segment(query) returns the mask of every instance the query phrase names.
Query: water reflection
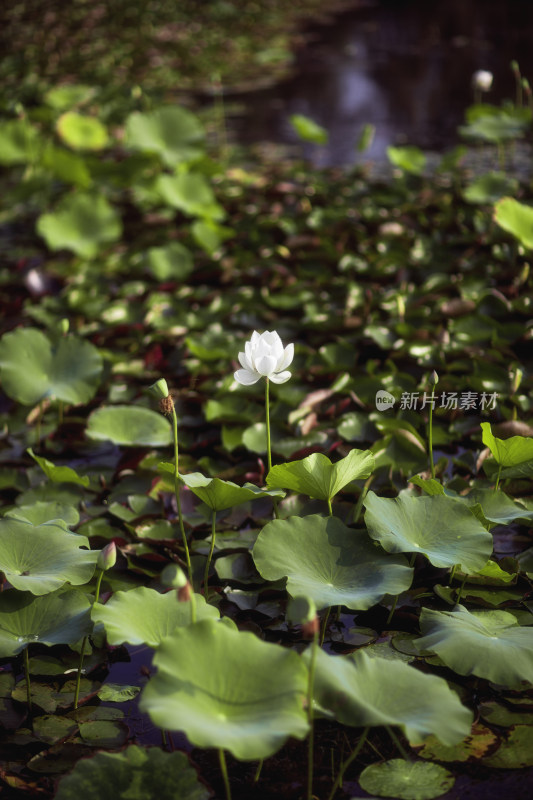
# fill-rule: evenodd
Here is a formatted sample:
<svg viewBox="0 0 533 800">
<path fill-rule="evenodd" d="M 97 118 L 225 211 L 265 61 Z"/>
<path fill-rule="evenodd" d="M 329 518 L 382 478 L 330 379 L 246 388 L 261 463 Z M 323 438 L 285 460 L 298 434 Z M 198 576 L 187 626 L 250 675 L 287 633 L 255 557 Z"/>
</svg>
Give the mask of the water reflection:
<svg viewBox="0 0 533 800">
<path fill-rule="evenodd" d="M 326 147 L 305 146 L 305 155 L 319 165 L 346 164 L 356 160 L 356 144 L 366 122 L 376 126 L 376 136 L 366 158 L 382 160 L 388 145 L 410 143 L 429 149 L 441 150 L 456 142 L 456 128 L 463 120 L 464 109 L 472 102 L 471 75 L 478 69 L 487 69 L 495 74 L 494 86 L 487 99 L 497 104 L 507 97 L 514 97 L 514 81 L 509 65 L 512 58 L 519 61 L 523 75 L 533 80 L 533 49 L 530 44 L 533 27 L 533 3 L 528 0 L 507 0 L 501 3 L 490 0 L 432 0 L 380 0 L 341 15 L 330 27 L 309 29 L 310 41 L 297 55 L 295 77 L 271 89 L 238 96 L 246 112 L 233 121 L 238 140 L 247 143 L 268 140 L 287 143 L 298 142 L 287 120 L 292 113 L 305 114 L 328 129 L 331 139 Z"/>
</svg>

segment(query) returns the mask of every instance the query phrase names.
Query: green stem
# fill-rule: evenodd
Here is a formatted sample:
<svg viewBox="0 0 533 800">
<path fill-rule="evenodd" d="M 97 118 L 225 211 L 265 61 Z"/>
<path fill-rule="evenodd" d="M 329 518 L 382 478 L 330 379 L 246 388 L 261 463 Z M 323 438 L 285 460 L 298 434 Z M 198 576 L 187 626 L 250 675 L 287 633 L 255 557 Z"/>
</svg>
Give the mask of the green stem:
<svg viewBox="0 0 533 800">
<path fill-rule="evenodd" d="M 255 774 L 254 777 L 254 783 L 257 783 L 259 780 L 263 765 L 265 759 L 261 759 L 258 763 L 257 769 Z"/>
<path fill-rule="evenodd" d="M 26 690 L 28 710 L 30 715 L 32 711 L 31 690 L 30 676 L 29 665 L 29 645 L 24 650 L 24 670 L 26 686 Z"/>
<path fill-rule="evenodd" d="M 433 453 L 433 428 L 432 424 L 433 420 L 433 402 L 431 402 L 429 410 L 428 433 L 428 442 L 430 462 L 431 474 L 432 478 L 435 479 L 435 469 Z"/>
<path fill-rule="evenodd" d="M 496 482 L 494 487 L 494 491 L 497 491 L 499 486 L 500 479 L 502 468 L 502 464 L 499 464 L 499 465 Z"/>
<path fill-rule="evenodd" d="M 454 578 L 457 567 L 456 563 L 452 568 L 449 579 L 449 584 L 450 586 Z"/>
<path fill-rule="evenodd" d="M 365 743 L 369 732 L 369 727 L 366 727 L 363 732 L 357 744 L 347 759 L 342 764 L 334 784 L 328 797 L 328 800 L 333 800 L 336 791 L 342 786 L 343 776 L 347 769 L 358 755 Z"/>
<path fill-rule="evenodd" d="M 320 646 L 322 647 L 324 642 L 327 625 L 331 609 L 331 607 L 328 607 L 322 621 L 320 641 Z"/>
<path fill-rule="evenodd" d="M 318 648 L 318 632 L 314 632 L 313 639 L 311 645 L 311 656 L 309 668 L 307 704 L 308 722 L 309 726 L 308 749 L 308 763 L 307 800 L 312 800 L 313 796 L 313 781 L 314 737 L 313 700 L 316 659 Z"/>
<path fill-rule="evenodd" d="M 390 726 L 385 726 L 386 729 L 393 742 L 397 748 L 401 755 L 403 759 L 407 761 L 411 761 L 411 758 Z"/>
<path fill-rule="evenodd" d="M 456 604 L 460 603 L 462 595 L 463 590 L 467 579 L 467 575 L 465 573 L 465 575 L 458 590 L 457 591 Z"/>
<path fill-rule="evenodd" d="M 177 505 L 179 524 L 185 555 L 188 573 L 188 578 L 193 588 L 193 580 L 192 569 L 187 538 L 184 526 L 180 495 L 179 470 L 178 428 L 177 423 L 177 417 L 174 406 L 172 404 L 172 415 L 174 442 L 174 484 L 176 501 Z"/>
<path fill-rule="evenodd" d="M 210 566 L 214 550 L 216 534 L 216 511 L 212 509 L 211 541 L 210 549 L 205 568 L 204 575 L 204 596 L 207 602 L 209 598 L 208 578 Z"/>
<path fill-rule="evenodd" d="M 224 750 L 220 747 L 218 751 L 219 755 L 219 760 L 225 788 L 226 800 L 231 800 L 231 791 L 228 774 Z"/>
<path fill-rule="evenodd" d="M 74 709 L 78 708 L 80 689 L 81 677 L 83 666 L 85 647 L 89 636 L 84 636 L 81 646 L 78 666 L 74 699 Z M 104 570 L 99 570 L 96 583 L 94 600 L 93 601 L 93 605 L 99 601 L 99 597 L 102 580 L 104 574 Z"/>
<path fill-rule="evenodd" d="M 357 524 L 363 505 L 365 499 L 371 485 L 375 477 L 374 474 L 367 479 L 365 483 L 354 510 L 353 520 L 353 524 Z"/>
<path fill-rule="evenodd" d="M 271 443 L 270 420 L 269 384 L 270 385 L 268 377 L 265 377 L 265 408 L 266 426 L 267 448 L 267 476 L 272 468 Z M 279 519 L 279 514 L 278 503 L 276 499 L 273 499 L 274 514 L 276 519 Z"/>
<path fill-rule="evenodd" d="M 390 623 L 392 619 L 396 609 L 398 601 L 399 595 L 394 596 L 394 600 L 386 622 L 387 627 Z"/>
<path fill-rule="evenodd" d="M 328 508 L 330 518 L 332 515 L 333 517 L 332 503 L 330 498 L 327 498 Z"/>
</svg>

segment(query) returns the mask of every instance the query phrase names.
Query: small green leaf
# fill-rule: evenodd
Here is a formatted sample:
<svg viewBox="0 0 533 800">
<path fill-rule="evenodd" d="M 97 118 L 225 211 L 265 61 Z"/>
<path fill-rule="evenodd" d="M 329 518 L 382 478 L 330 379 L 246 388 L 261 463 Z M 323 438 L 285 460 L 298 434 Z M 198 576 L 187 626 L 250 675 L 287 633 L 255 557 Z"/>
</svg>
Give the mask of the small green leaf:
<svg viewBox="0 0 533 800">
<path fill-rule="evenodd" d="M 425 155 L 419 148 L 410 146 L 400 147 L 395 147 L 389 146 L 387 149 L 387 155 L 391 163 L 395 166 L 406 172 L 417 175 L 421 175 L 425 167 L 427 159 Z"/>
<path fill-rule="evenodd" d="M 173 167 L 182 162 L 188 161 L 201 155 L 204 136 L 203 128 L 197 117 L 188 110 L 175 106 L 164 106 L 148 113 L 134 112 L 126 120 L 126 142 L 129 147 L 143 152 L 157 154 L 167 166 Z"/>
<path fill-rule="evenodd" d="M 518 239 L 523 246 L 528 249 L 533 249 L 533 208 L 518 201 L 511 197 L 504 197 L 496 203 L 494 213 L 494 219 L 498 225 Z"/>
<path fill-rule="evenodd" d="M 85 487 L 89 486 L 89 478 L 86 476 L 82 477 L 78 475 L 76 471 L 70 467 L 66 466 L 56 466 L 46 458 L 35 455 L 32 448 L 28 448 L 27 452 L 37 463 L 41 468 L 45 474 L 51 481 L 61 483 L 73 483 L 81 485 Z"/>
<path fill-rule="evenodd" d="M 305 494 L 313 498 L 330 500 L 345 486 L 353 480 L 368 478 L 374 469 L 374 455 L 368 450 L 364 451 L 354 449 L 347 456 L 333 465 L 329 458 L 321 453 L 314 453 L 301 460 L 274 466 L 267 475 L 267 485 L 273 488 L 282 488 Z"/>
<path fill-rule="evenodd" d="M 122 225 L 118 213 L 102 194 L 76 192 L 63 197 L 53 212 L 42 214 L 37 221 L 37 232 L 44 238 L 49 249 L 53 251 L 67 249 L 84 258 L 92 259 L 107 245 L 116 242 L 121 237 Z"/>
<path fill-rule="evenodd" d="M 327 145 L 328 138 L 328 134 L 327 130 L 308 117 L 300 114 L 295 114 L 290 116 L 290 123 L 301 140 L 320 145 Z"/>
<path fill-rule="evenodd" d="M 69 111 L 61 115 L 58 119 L 56 125 L 56 129 L 59 135 L 67 145 L 76 150 L 87 150 L 96 151 L 105 148 L 108 143 L 108 136 L 106 128 L 97 118 L 79 114 L 73 111 Z"/>
<path fill-rule="evenodd" d="M 147 261 L 149 269 L 157 280 L 162 281 L 172 280 L 183 281 L 189 276 L 193 269 L 193 258 L 191 252 L 184 246 L 178 242 L 172 242 L 163 246 L 150 248 L 146 254 Z"/>
</svg>

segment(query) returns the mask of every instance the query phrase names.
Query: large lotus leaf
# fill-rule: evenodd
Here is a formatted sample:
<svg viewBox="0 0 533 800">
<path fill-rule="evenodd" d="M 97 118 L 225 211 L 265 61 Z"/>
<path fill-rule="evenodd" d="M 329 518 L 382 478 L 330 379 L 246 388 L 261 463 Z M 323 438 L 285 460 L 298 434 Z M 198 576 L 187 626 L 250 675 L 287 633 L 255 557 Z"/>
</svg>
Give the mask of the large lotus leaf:
<svg viewBox="0 0 533 800">
<path fill-rule="evenodd" d="M 370 535 L 381 543 L 388 552 L 418 552 L 424 554 L 434 566 L 443 568 L 461 564 L 464 571 L 475 572 L 483 568 L 491 556 L 493 545 L 492 536 L 474 515 L 468 507 L 445 495 L 438 495 L 417 497 L 402 495 L 394 499 L 380 498 L 373 492 L 369 492 L 364 502 L 366 509 L 365 520 Z"/>
<path fill-rule="evenodd" d="M 35 525 L 40 525 L 47 522 L 53 521 L 58 525 L 63 524 L 66 529 L 71 526 L 77 525 L 80 519 L 79 511 L 72 505 L 55 500 L 48 501 L 36 501 L 29 504 L 14 507 L 4 514 L 5 518 L 10 518 L 27 521 Z"/>
<path fill-rule="evenodd" d="M 161 415 L 147 408 L 123 405 L 101 407 L 91 414 L 88 420 L 87 434 L 90 438 L 98 440 L 108 440 L 120 445 L 139 446 L 167 446 L 172 440 L 172 432 L 169 422 Z"/>
<path fill-rule="evenodd" d="M 83 115 L 73 111 L 69 111 L 61 115 L 58 119 L 56 125 L 56 130 L 65 143 L 74 149 L 79 150 L 101 150 L 108 144 L 108 136 L 106 128 L 101 121 L 94 117 Z"/>
<path fill-rule="evenodd" d="M 485 524 L 485 521 L 501 524 L 507 524 L 517 519 L 528 519 L 533 516 L 533 512 L 516 502 L 502 491 L 495 492 L 491 489 L 474 489 L 465 495 L 459 495 L 454 491 L 444 487 L 437 479 L 423 479 L 419 476 L 413 476 L 409 481 L 421 488 L 427 495 L 445 495 L 470 507 L 480 506 L 481 514 L 473 509 L 476 516 Z"/>
<path fill-rule="evenodd" d="M 28 591 L 36 595 L 42 595 L 54 591 L 68 582 L 75 585 L 85 584 L 91 579 L 99 552 L 81 549 L 89 545 L 88 538 L 68 532 L 62 524 L 53 522 L 36 525 L 22 520 L 5 518 L 0 521 L 0 567 L 13 587 L 22 591 Z"/>
<path fill-rule="evenodd" d="M 10 658 L 18 654 L 30 643 L 38 643 L 50 646 L 57 644 L 73 644 L 91 631 L 92 627 L 90 616 L 91 599 L 79 590 L 59 591 L 36 597 L 31 594 L 11 588 L 0 593 L 0 658 Z"/>
<path fill-rule="evenodd" d="M 122 227 L 119 215 L 103 195 L 78 192 L 63 197 L 55 211 L 41 215 L 37 222 L 37 231 L 45 240 L 49 248 L 54 251 L 64 249 L 70 250 L 80 256 L 87 258 L 94 258 L 104 246 L 118 240 L 122 231 Z"/>
<path fill-rule="evenodd" d="M 179 163 L 196 157 L 201 154 L 202 150 L 200 146 L 204 137 L 204 132 L 202 126 L 197 117 L 185 109 L 175 106 L 165 106 L 148 113 L 135 112 L 130 115 L 126 122 L 126 141 L 129 147 L 145 152 L 158 154 L 167 166 L 173 167 Z"/>
<path fill-rule="evenodd" d="M 490 423 L 486 422 L 480 424 L 483 432 L 482 440 L 485 445 L 489 447 L 497 463 L 504 467 L 513 467 L 528 461 L 533 460 L 533 437 L 515 436 L 503 440 L 493 436 Z"/>
<path fill-rule="evenodd" d="M 291 735 L 301 739 L 307 735 L 308 724 L 303 702 L 307 687 L 308 673 L 306 666 L 296 653 L 278 645 L 265 642 L 248 632 L 241 632 L 210 620 L 204 620 L 193 625 L 177 630 L 163 641 L 153 659 L 158 670 L 141 694 L 140 709 L 149 714 L 155 724 L 163 729 L 183 731 L 194 746 L 223 748 L 242 760 L 262 759 L 273 755 Z"/>
<path fill-rule="evenodd" d="M 114 646 L 125 643 L 134 644 L 146 644 L 153 648 L 158 647 L 162 640 L 176 629 L 191 624 L 191 602 L 179 602 L 175 590 L 162 594 L 153 589 L 145 587 L 139 587 L 128 591 L 119 591 L 105 604 L 95 604 L 92 611 L 93 621 L 103 623 L 109 643 Z M 208 618 L 218 619 L 219 613 L 215 607 L 207 604 L 203 596 L 195 594 L 197 620 Z"/>
<path fill-rule="evenodd" d="M 352 481 L 361 478 L 368 478 L 374 469 L 374 457 L 371 452 L 354 449 L 347 456 L 333 465 L 329 458 L 321 453 L 314 453 L 301 460 L 274 466 L 267 475 L 267 485 L 291 490 L 317 499 L 330 500 L 345 486 Z"/>
<path fill-rule="evenodd" d="M 195 770 L 190 764 L 185 753 L 178 751 L 170 753 L 164 752 L 159 748 L 145 749 L 132 744 L 121 753 L 110 753 L 100 752 L 92 758 L 79 760 L 72 771 L 60 780 L 55 796 L 56 800 L 116 800 L 121 797 L 130 800 L 208 800 L 211 794 L 204 785 L 199 783 Z"/>
<path fill-rule="evenodd" d="M 208 478 L 200 473 L 179 474 L 180 480 L 201 500 L 213 510 L 221 511 L 248 501 L 265 497 L 283 497 L 283 493 L 276 490 L 265 490 L 248 483 L 242 487 L 230 481 L 225 481 L 218 478 Z"/>
<path fill-rule="evenodd" d="M 216 220 L 224 218 L 224 212 L 221 206 L 216 203 L 215 197 L 212 189 L 203 175 L 196 173 L 180 173 L 176 175 L 163 174 L 159 176 L 156 182 L 155 187 L 165 203 L 190 215 L 210 218 Z"/>
<path fill-rule="evenodd" d="M 498 684 L 519 688 L 521 681 L 533 682 L 533 628 L 520 626 L 513 614 L 502 610 L 470 612 L 459 604 L 453 611 L 438 611 L 423 609 L 420 619 L 422 637 L 416 640 L 418 649 L 434 651 L 447 666 L 463 676 L 473 674 Z"/>
<path fill-rule="evenodd" d="M 65 483 L 75 483 L 87 487 L 90 483 L 88 476 L 79 476 L 75 470 L 67 466 L 57 466 L 47 459 L 36 455 L 31 448 L 27 448 L 27 452 L 36 462 L 41 468 L 45 474 L 52 482 Z"/>
<path fill-rule="evenodd" d="M 255 543 L 252 554 L 256 567 L 263 578 L 274 581 L 287 576 L 287 589 L 291 596 L 306 595 L 313 599 L 319 609 L 330 606 L 344 605 L 351 609 L 366 610 L 381 600 L 385 594 L 396 595 L 410 588 L 413 571 L 407 566 L 403 557 L 393 557 L 378 550 L 365 533 L 348 528 L 337 518 L 313 515 L 304 517 L 291 517 L 286 520 L 273 520 L 262 529 Z"/>
<path fill-rule="evenodd" d="M 494 214 L 494 220 L 506 231 L 510 233 L 518 239 L 525 248 L 529 249 L 533 249 L 533 207 L 523 204 L 511 197 L 504 197 L 496 203 Z"/>
<path fill-rule="evenodd" d="M 70 404 L 80 404 L 88 402 L 94 395 L 99 383 L 103 367 L 102 359 L 98 351 L 91 343 L 72 336 L 62 338 L 54 345 L 40 330 L 29 328 L 19 328 L 4 335 L 0 341 L 0 373 L 3 391 L 10 397 L 25 405 L 32 405 L 44 398 L 54 398 Z"/>
<path fill-rule="evenodd" d="M 363 649 L 349 656 L 331 656 L 321 649 L 317 654 L 314 690 L 315 699 L 320 706 L 331 711 L 339 722 L 357 727 L 370 726 L 400 726 L 412 744 L 420 743 L 424 738 L 432 734 L 445 744 L 451 745 L 460 741 L 469 733 L 473 718 L 473 713 L 462 705 L 458 697 L 443 678 L 423 673 L 402 661 L 367 656 Z"/>
</svg>

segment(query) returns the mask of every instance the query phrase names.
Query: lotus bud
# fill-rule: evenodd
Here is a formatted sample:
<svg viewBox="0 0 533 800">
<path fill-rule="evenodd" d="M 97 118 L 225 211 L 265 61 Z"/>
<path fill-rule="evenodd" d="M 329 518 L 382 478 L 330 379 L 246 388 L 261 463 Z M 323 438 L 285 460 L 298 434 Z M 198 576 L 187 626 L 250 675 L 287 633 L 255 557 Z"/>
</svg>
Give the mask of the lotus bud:
<svg viewBox="0 0 533 800">
<path fill-rule="evenodd" d="M 169 391 L 167 383 L 165 379 L 161 378 L 149 387 L 149 390 L 159 399 L 159 409 L 164 415 L 171 414 L 174 407 L 173 401 Z"/>
<path fill-rule="evenodd" d="M 517 367 L 512 375 L 511 394 L 515 394 L 518 390 L 520 386 L 522 379 L 523 375 L 523 371 Z"/>
<path fill-rule="evenodd" d="M 316 606 L 313 600 L 307 596 L 298 596 L 291 599 L 287 611 L 288 618 L 294 623 L 298 624 L 302 624 L 302 634 L 304 639 L 312 639 L 318 634 L 320 625 L 316 610 Z"/>
<path fill-rule="evenodd" d="M 431 385 L 436 386 L 439 380 L 439 376 L 435 370 L 433 370 L 429 378 L 429 381 Z"/>
<path fill-rule="evenodd" d="M 64 318 L 60 320 L 59 325 L 59 330 L 61 334 L 65 336 L 68 334 L 69 330 L 69 320 L 66 318 Z"/>
<path fill-rule="evenodd" d="M 177 590 L 177 597 L 180 602 L 187 602 L 191 600 L 192 587 L 182 569 L 176 563 L 171 563 L 166 566 L 161 573 L 161 582 L 167 586 Z"/>
<path fill-rule="evenodd" d="M 518 62 L 516 60 L 512 60 L 510 63 L 511 70 L 512 70 L 515 76 L 520 77 L 520 70 Z"/>
<path fill-rule="evenodd" d="M 97 569 L 98 569 L 104 572 L 112 568 L 116 562 L 116 546 L 114 541 L 112 541 L 100 551 L 97 561 Z"/>
</svg>

